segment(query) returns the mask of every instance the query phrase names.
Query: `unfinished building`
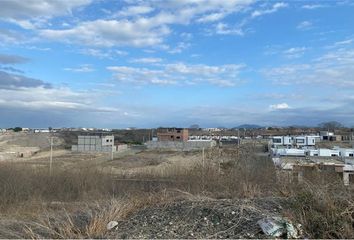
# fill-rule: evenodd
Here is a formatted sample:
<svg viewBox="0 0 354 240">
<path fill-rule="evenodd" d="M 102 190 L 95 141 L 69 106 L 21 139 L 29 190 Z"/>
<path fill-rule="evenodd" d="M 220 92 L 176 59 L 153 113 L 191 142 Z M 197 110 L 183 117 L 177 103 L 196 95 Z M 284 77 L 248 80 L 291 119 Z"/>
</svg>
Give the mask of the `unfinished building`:
<svg viewBox="0 0 354 240">
<path fill-rule="evenodd" d="M 114 136 L 78 136 L 78 144 L 76 145 L 72 145 L 72 151 L 77 152 L 114 152 L 118 149 L 117 148 L 114 144 Z"/>
<path fill-rule="evenodd" d="M 159 128 L 157 131 L 157 135 L 158 141 L 172 141 L 187 142 L 189 138 L 189 136 L 188 129 L 180 128 Z"/>
</svg>

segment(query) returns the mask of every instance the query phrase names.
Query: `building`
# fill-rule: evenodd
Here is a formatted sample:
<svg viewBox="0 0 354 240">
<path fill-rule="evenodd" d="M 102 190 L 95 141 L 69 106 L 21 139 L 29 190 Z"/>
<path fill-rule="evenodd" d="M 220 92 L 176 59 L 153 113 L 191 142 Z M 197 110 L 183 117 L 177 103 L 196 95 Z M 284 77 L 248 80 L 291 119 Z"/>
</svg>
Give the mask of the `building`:
<svg viewBox="0 0 354 240">
<path fill-rule="evenodd" d="M 322 141 L 342 141 L 342 136 L 340 135 L 336 135 L 332 132 L 326 131 L 320 131 L 320 136 Z"/>
<path fill-rule="evenodd" d="M 298 136 L 294 138 L 294 144 L 299 147 L 306 146 L 315 146 L 316 144 L 320 139 L 320 137 L 318 136 Z"/>
<path fill-rule="evenodd" d="M 178 141 L 187 142 L 189 138 L 189 136 L 188 129 L 178 128 L 159 128 L 157 131 L 157 135 L 158 141 Z"/>
<path fill-rule="evenodd" d="M 293 143 L 292 137 L 288 136 L 276 136 L 272 137 L 272 144 L 275 146 L 291 146 Z"/>
<path fill-rule="evenodd" d="M 274 147 L 283 146 L 289 147 L 294 146 L 300 147 L 309 146 L 315 146 L 316 144 L 316 142 L 320 141 L 320 136 L 313 135 L 310 135 L 306 136 L 276 136 L 272 137 L 271 142 Z"/>
<path fill-rule="evenodd" d="M 354 157 L 354 149 L 342 148 L 340 148 L 339 151 L 340 151 L 340 155 L 343 157 Z"/>
<path fill-rule="evenodd" d="M 97 136 L 78 136 L 78 145 L 72 145 L 72 151 L 83 152 L 89 151 L 96 152 L 113 152 L 117 151 L 117 147 L 114 144 L 114 136 L 101 136 L 103 137 Z"/>
</svg>

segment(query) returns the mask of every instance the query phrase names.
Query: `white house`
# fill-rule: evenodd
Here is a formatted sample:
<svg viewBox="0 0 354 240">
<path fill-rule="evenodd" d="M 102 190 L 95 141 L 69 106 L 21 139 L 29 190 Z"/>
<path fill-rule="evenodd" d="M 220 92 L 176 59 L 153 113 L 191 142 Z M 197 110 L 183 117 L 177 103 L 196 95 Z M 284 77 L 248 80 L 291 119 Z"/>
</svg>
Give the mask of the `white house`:
<svg viewBox="0 0 354 240">
<path fill-rule="evenodd" d="M 295 145 L 300 146 L 315 146 L 316 144 L 316 142 L 320 140 L 320 137 L 318 136 L 296 136 L 294 139 L 294 141 Z"/>
<path fill-rule="evenodd" d="M 285 149 L 274 149 L 274 154 L 278 156 L 300 156 L 298 157 L 305 156 L 306 154 L 306 150 L 302 149 L 298 149 L 294 148 L 289 149 L 283 148 Z"/>
<path fill-rule="evenodd" d="M 272 137 L 272 144 L 275 146 L 291 146 L 293 143 L 292 137 L 290 136 L 276 136 Z"/>
<path fill-rule="evenodd" d="M 317 149 L 311 149 L 309 150 L 308 151 L 308 155 L 311 156 L 319 156 L 319 150 Z"/>
<path fill-rule="evenodd" d="M 345 157 L 354 157 L 354 149 L 339 148 L 341 149 L 339 149 L 340 153 L 340 156 Z"/>
<path fill-rule="evenodd" d="M 340 156 L 340 151 L 337 149 L 326 149 L 320 148 L 322 149 L 318 149 L 319 156 L 323 157 Z"/>
<path fill-rule="evenodd" d="M 310 135 L 308 136 L 276 136 L 272 137 L 272 144 L 275 146 L 290 146 L 295 145 L 299 147 L 308 146 L 315 146 L 316 144 L 316 142 L 320 141 L 320 136 Z"/>
</svg>

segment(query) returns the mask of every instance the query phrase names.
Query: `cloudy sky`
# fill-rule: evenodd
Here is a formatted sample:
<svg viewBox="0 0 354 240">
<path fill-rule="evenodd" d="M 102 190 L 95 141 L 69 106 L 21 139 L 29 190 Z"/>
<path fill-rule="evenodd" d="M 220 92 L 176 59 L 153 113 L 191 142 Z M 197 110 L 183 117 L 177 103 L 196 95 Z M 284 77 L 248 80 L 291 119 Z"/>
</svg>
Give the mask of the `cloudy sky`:
<svg viewBox="0 0 354 240">
<path fill-rule="evenodd" d="M 205 127 L 222 126 L 231 127 L 246 123 L 265 125 L 287 125 L 296 124 L 315 125 L 322 121 L 337 120 L 349 126 L 354 126 L 354 1 L 281 1 L 227 0 L 59 0 L 0 0 L 0 127 L 22 126 L 27 127 L 108 127 L 112 128 L 174 126 L 187 127 L 193 123 Z"/>
</svg>

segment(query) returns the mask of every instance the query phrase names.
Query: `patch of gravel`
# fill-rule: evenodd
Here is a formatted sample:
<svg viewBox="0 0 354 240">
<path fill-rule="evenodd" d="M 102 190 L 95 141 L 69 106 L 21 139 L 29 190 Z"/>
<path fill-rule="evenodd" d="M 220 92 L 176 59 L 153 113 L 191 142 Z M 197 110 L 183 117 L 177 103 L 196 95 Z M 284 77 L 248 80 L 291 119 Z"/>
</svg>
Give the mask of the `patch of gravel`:
<svg viewBox="0 0 354 240">
<path fill-rule="evenodd" d="M 119 221 L 118 228 L 107 233 L 106 238 L 153 239 L 167 239 L 208 238 L 268 238 L 262 232 L 256 221 L 265 217 L 280 216 L 282 208 L 280 199 L 268 198 L 269 199 L 237 200 L 219 200 L 197 201 L 186 200 L 153 207 L 148 207 L 137 212 L 124 221 Z"/>
</svg>

